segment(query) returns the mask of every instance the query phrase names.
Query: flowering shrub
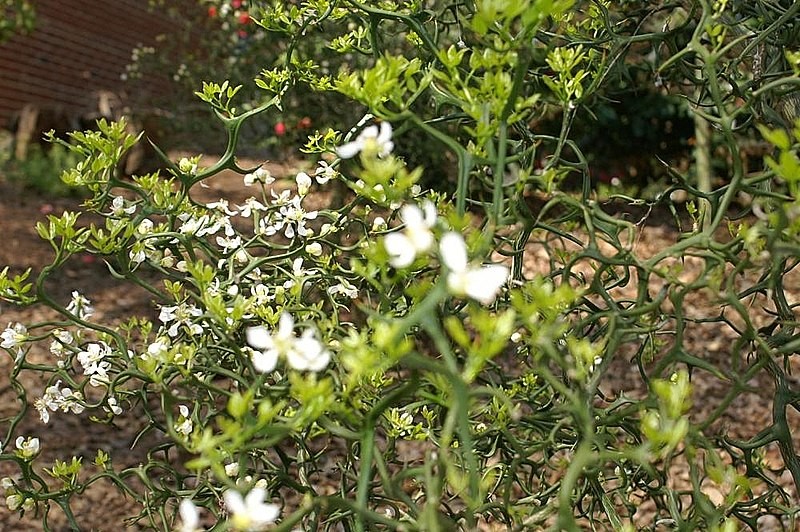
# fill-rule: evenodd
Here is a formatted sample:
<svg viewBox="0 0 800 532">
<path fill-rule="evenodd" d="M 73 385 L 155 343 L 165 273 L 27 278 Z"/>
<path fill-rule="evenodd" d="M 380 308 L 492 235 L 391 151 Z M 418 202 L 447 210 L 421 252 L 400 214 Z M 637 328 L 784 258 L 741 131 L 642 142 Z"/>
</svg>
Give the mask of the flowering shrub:
<svg viewBox="0 0 800 532">
<path fill-rule="evenodd" d="M 35 24 L 35 10 L 31 2 L 27 0 L 0 0 L 0 13 L 4 14 L 0 20 L 0 43 L 6 40 L 14 34 L 22 32 L 30 32 L 33 28 Z"/>
<path fill-rule="evenodd" d="M 125 123 L 98 123 L 99 132 L 74 132 L 71 150 L 83 159 L 61 177 L 92 192 L 84 208 L 102 220 L 83 223 L 81 213 L 65 212 L 37 225 L 37 232 L 54 247 L 53 262 L 36 275 L 2 270 L 0 292 L 7 302 L 44 305 L 58 312 L 59 321 L 8 325 L 0 345 L 15 364 L 10 377 L 19 410 L 5 425 L 1 460 L 13 462 L 18 473 L 1 480 L 10 510 L 47 515 L 55 503 L 79 529 L 70 501 L 93 483 L 107 479 L 143 506 L 138 521 L 156 529 L 333 530 L 475 530 L 489 522 L 515 530 L 601 528 L 628 530 L 641 526 L 725 530 L 775 517 L 791 528 L 800 473 L 786 413 L 798 400 L 787 378 L 788 359 L 797 349 L 795 308 L 782 286 L 798 255 L 797 201 L 799 129 L 759 128 L 776 152 L 757 175 L 746 175 L 734 158 L 729 183 L 703 191 L 675 170 L 676 183 L 657 200 L 678 213 L 670 193 L 683 191 L 692 228 L 650 257 L 636 253 L 638 224 L 606 214 L 587 187 L 575 195 L 558 190 L 559 180 L 571 169 L 586 169 L 568 134 L 571 120 L 630 45 L 677 30 L 646 34 L 651 16 L 611 12 L 608 4 L 537 0 L 508 2 L 490 0 L 471 3 L 382 2 L 379 7 L 355 2 L 300 2 L 246 7 L 255 24 L 297 38 L 323 24 L 354 22 L 336 46 L 371 51 L 373 66 L 328 78 L 287 51 L 283 67 L 264 71 L 256 83 L 269 94 L 266 103 L 240 111 L 235 105 L 238 86 L 209 82 L 196 94 L 212 108 L 227 133 L 226 152 L 208 168 L 200 155 L 171 162 L 168 175 L 148 174 L 121 180 L 116 167 L 137 139 L 125 133 Z M 314 171 L 279 181 L 264 168 L 241 167 L 235 156 L 242 125 L 275 108 L 295 83 L 338 92 L 366 106 L 371 113 L 345 134 L 333 129 L 312 134 L 303 150 L 320 158 Z M 720 61 L 732 67 L 728 83 L 748 83 L 725 35 L 727 3 L 694 5 L 690 43 L 664 63 L 701 71 L 707 88 L 697 115 L 719 125 L 725 148 L 737 155 L 734 131 L 742 104 L 723 95 L 716 69 Z M 55 416 L 81 415 L 102 422 L 134 422 L 155 441 L 144 464 L 119 471 L 101 441 L 91 466 L 77 456 L 39 463 L 47 439 L 16 430 L 32 409 L 45 425 Z M 78 252 L 104 260 L 113 276 L 145 289 L 153 296 L 153 316 L 133 316 L 117 326 L 95 319 L 91 301 L 77 291 L 63 302 L 47 291 L 48 280 Z M 412 127 L 448 148 L 458 165 L 459 185 L 453 197 L 419 187 L 424 169 L 412 169 L 395 153 Z M 772 424 L 750 438 L 731 437 L 715 423 L 755 376 L 765 374 L 774 385 Z M 240 205 L 225 198 L 202 205 L 190 193 L 221 170 L 234 170 L 254 194 Z M 708 323 L 734 338 L 727 366 L 691 351 L 683 340 L 691 329 Z M 692 413 L 692 374 L 707 372 L 727 387 L 721 404 L 704 418 Z M 525 130 L 548 99 L 564 116 L 561 136 L 545 138 Z M 605 394 L 602 387 L 611 372 L 637 367 L 642 393 Z M 340 202 L 317 209 L 309 199 L 319 190 L 335 186 L 347 189 Z M 730 215 L 730 206 L 743 191 L 750 196 L 754 216 L 744 221 Z M 777 87 L 796 85 L 797 74 L 788 72 L 755 92 L 747 107 Z M 21 371 L 45 375 L 48 384 L 40 395 L 20 383 Z M 712 301 L 710 314 L 695 313 L 687 301 L 699 294 Z M 763 449 L 774 441 L 783 465 L 771 470 Z M 48 364 L 32 359 L 42 344 L 48 348 Z M 525 197 L 534 188 L 545 198 L 538 207 Z M 545 144 L 550 149 L 543 167 L 535 153 Z M 783 21 L 800 9 L 791 6 L 776 16 Z M 780 484 L 780 472 L 787 471 L 795 487 Z M 645 501 L 653 508 L 650 517 L 636 513 Z M 686 275 L 686 263 L 698 264 L 699 275 Z M 761 318 L 751 315 L 757 305 L 768 309 Z"/>
</svg>

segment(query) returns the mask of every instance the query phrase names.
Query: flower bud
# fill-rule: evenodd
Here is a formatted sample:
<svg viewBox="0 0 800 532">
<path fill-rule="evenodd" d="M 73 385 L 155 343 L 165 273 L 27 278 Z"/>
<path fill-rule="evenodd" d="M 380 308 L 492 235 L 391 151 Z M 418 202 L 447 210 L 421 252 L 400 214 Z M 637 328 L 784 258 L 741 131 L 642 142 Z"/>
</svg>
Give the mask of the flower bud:
<svg viewBox="0 0 800 532">
<path fill-rule="evenodd" d="M 305 246 L 305 250 L 309 255 L 317 257 L 321 255 L 323 250 L 321 244 L 317 242 L 313 242 Z"/>
<path fill-rule="evenodd" d="M 21 494 L 14 494 L 6 497 L 6 504 L 9 510 L 12 511 L 19 509 L 23 502 L 23 498 Z"/>
</svg>

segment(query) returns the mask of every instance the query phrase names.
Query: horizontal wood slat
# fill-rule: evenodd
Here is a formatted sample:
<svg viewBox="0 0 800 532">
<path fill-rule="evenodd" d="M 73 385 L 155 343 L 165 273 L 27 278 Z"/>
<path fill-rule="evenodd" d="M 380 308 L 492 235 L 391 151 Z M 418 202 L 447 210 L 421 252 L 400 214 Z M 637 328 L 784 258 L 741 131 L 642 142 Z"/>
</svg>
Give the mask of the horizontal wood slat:
<svg viewBox="0 0 800 532">
<path fill-rule="evenodd" d="M 118 93 L 125 88 L 121 77 L 130 61 L 133 47 L 153 44 L 158 35 L 169 32 L 173 23 L 161 13 L 148 10 L 148 0 L 118 0 L 101 2 L 97 0 L 36 0 L 37 13 L 36 28 L 31 35 L 15 35 L 0 46 L 0 128 L 8 127 L 15 114 L 28 103 L 47 109 L 54 109 L 78 116 L 96 107 L 97 92 L 108 91 Z M 156 85 L 165 83 L 160 79 Z"/>
</svg>

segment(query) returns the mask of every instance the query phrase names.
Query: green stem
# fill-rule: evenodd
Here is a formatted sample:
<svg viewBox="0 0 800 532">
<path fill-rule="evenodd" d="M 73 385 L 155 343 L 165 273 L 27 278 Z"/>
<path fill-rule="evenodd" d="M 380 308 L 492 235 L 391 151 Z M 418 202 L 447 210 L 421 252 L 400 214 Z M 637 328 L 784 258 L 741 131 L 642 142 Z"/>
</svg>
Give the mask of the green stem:
<svg viewBox="0 0 800 532">
<path fill-rule="evenodd" d="M 499 123 L 498 138 L 498 150 L 495 162 L 493 179 L 494 181 L 492 205 L 492 209 L 490 213 L 490 222 L 493 230 L 499 227 L 502 218 L 504 205 L 503 182 L 505 173 L 505 169 L 507 149 L 507 131 L 508 123 L 504 120 Z"/>
<path fill-rule="evenodd" d="M 390 406 L 418 387 L 418 380 L 415 375 L 411 380 L 393 390 L 375 405 L 366 416 L 366 422 L 361 434 L 361 443 L 360 469 L 357 487 L 356 506 L 359 510 L 368 511 L 367 505 L 370 498 L 370 485 L 372 477 L 372 466 L 375 442 L 375 427 L 379 418 Z M 366 531 L 363 515 L 359 512 L 356 516 L 356 530 L 362 532 Z"/>
</svg>

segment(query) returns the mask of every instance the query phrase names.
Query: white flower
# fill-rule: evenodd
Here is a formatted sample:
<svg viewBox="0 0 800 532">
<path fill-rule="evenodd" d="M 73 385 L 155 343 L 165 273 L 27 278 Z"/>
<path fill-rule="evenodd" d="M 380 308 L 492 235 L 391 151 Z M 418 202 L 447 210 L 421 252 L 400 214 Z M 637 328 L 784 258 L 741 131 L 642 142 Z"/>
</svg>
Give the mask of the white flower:
<svg viewBox="0 0 800 532">
<path fill-rule="evenodd" d="M 70 313 L 76 315 L 80 320 L 85 320 L 91 317 L 94 311 L 90 301 L 85 297 L 81 295 L 78 291 L 72 291 L 72 299 L 65 309 Z"/>
<path fill-rule="evenodd" d="M 129 252 L 129 257 L 133 264 L 136 265 L 143 263 L 147 257 L 147 243 L 140 241 L 134 243 Z"/>
<path fill-rule="evenodd" d="M 264 361 L 275 359 L 280 355 L 285 356 L 292 347 L 296 339 L 294 332 L 294 321 L 290 315 L 284 312 L 280 317 L 277 331 L 270 333 L 264 326 L 250 327 L 246 330 L 246 339 L 248 344 L 256 350 L 260 351 Z"/>
<path fill-rule="evenodd" d="M 171 337 L 177 336 L 182 325 L 188 328 L 190 334 L 195 335 L 200 335 L 203 331 L 202 326 L 196 323 L 193 323 L 193 319 L 202 316 L 202 311 L 193 305 L 189 304 L 182 304 L 180 305 L 162 307 L 159 314 L 159 320 L 166 325 L 171 324 L 166 333 Z"/>
<path fill-rule="evenodd" d="M 144 218 L 137 227 L 137 232 L 144 235 L 151 233 L 154 229 L 154 224 L 149 218 Z"/>
<path fill-rule="evenodd" d="M 294 369 L 300 371 L 306 370 L 315 372 L 323 370 L 328 364 L 330 360 L 330 354 L 316 337 L 314 331 L 310 329 L 306 329 L 301 336 L 295 341 L 292 349 L 286 354 L 289 365 Z"/>
<path fill-rule="evenodd" d="M 292 198 L 291 194 L 291 190 L 287 189 L 283 190 L 277 195 L 273 188 L 271 191 L 271 195 L 273 198 L 273 205 L 283 205 L 289 202 Z"/>
<path fill-rule="evenodd" d="M 50 415 L 47 409 L 47 405 L 44 398 L 37 398 L 34 402 L 34 406 L 39 414 L 41 422 L 46 424 L 49 423 Z"/>
<path fill-rule="evenodd" d="M 260 182 L 266 185 L 272 184 L 275 180 L 269 171 L 260 167 L 253 172 L 245 174 L 244 179 L 244 186 L 252 186 L 256 182 Z"/>
<path fill-rule="evenodd" d="M 271 296 L 269 292 L 269 287 L 260 282 L 256 284 L 251 286 L 251 293 L 253 300 L 254 304 L 258 305 L 262 305 L 274 299 L 274 295 Z"/>
<path fill-rule="evenodd" d="M 224 492 L 223 497 L 229 517 L 228 522 L 234 529 L 246 531 L 260 531 L 277 519 L 280 511 L 278 505 L 265 503 L 266 490 L 262 488 L 253 488 L 244 498 L 236 491 L 230 489 Z"/>
<path fill-rule="evenodd" d="M 63 357 L 64 352 L 64 348 L 62 344 L 55 340 L 51 342 L 49 349 L 50 353 L 56 357 L 59 358 Z M 66 363 L 62 360 L 58 360 L 57 364 L 59 368 L 63 368 Z"/>
<path fill-rule="evenodd" d="M 188 436 L 193 430 L 193 423 L 190 417 L 190 413 L 188 407 L 184 405 L 179 405 L 180 416 L 174 426 L 175 431 L 184 436 Z"/>
<path fill-rule="evenodd" d="M 283 229 L 285 237 L 290 239 L 297 235 L 304 237 L 313 236 L 313 230 L 306 227 L 306 220 L 312 220 L 317 218 L 318 212 L 314 211 L 306 212 L 301 205 L 302 196 L 295 196 L 283 202 L 279 210 L 275 215 L 275 222 L 271 223 L 265 219 L 260 220 L 257 233 L 267 236 L 272 236 Z"/>
<path fill-rule="evenodd" d="M 216 239 L 217 244 L 222 248 L 223 253 L 228 253 L 232 250 L 238 250 L 242 245 L 241 236 L 237 235 L 233 237 L 229 237 L 217 236 Z"/>
<path fill-rule="evenodd" d="M 74 335 L 69 331 L 58 329 L 52 331 L 53 336 L 59 341 L 64 344 L 71 344 L 74 340 Z"/>
<path fill-rule="evenodd" d="M 40 449 L 40 442 L 38 438 L 34 437 L 30 437 L 26 438 L 20 435 L 15 441 L 17 450 L 16 454 L 24 460 L 30 460 L 38 454 Z"/>
<path fill-rule="evenodd" d="M 332 296 L 340 293 L 352 299 L 358 298 L 358 289 L 353 285 L 345 279 L 340 279 L 340 283 L 339 283 L 328 288 L 327 291 Z"/>
<path fill-rule="evenodd" d="M 228 477 L 234 477 L 238 476 L 239 470 L 239 463 L 237 462 L 231 462 L 233 463 L 226 464 L 225 467 L 225 472 Z"/>
<path fill-rule="evenodd" d="M 306 278 L 310 277 L 316 273 L 316 269 L 305 269 L 303 265 L 303 257 L 297 257 L 293 260 L 292 267 L 292 278 L 285 281 L 283 287 L 287 290 L 291 289 L 296 283 L 298 281 L 302 282 Z"/>
<path fill-rule="evenodd" d="M 440 244 L 440 256 L 442 261 L 448 269 L 447 278 L 447 287 L 454 296 L 466 296 L 486 305 L 491 304 L 496 298 L 502 286 L 508 279 L 508 269 L 501 265 L 472 265 L 468 264 L 466 244 L 461 234 L 449 232 L 442 237 Z"/>
<path fill-rule="evenodd" d="M 434 243 L 434 239 L 431 229 L 436 223 L 436 208 L 431 202 L 425 201 L 422 209 L 414 205 L 404 205 L 400 211 L 400 217 L 405 225 L 404 231 L 390 233 L 384 237 L 384 246 L 390 257 L 389 262 L 394 268 L 401 268 L 409 266 L 414 260 L 418 254 L 428 251 Z"/>
<path fill-rule="evenodd" d="M 305 212 L 300 203 L 300 197 L 295 197 L 290 203 L 280 208 L 279 212 L 282 223 L 285 227 L 284 235 L 288 238 L 293 238 L 296 233 L 301 236 L 310 236 L 314 233 L 305 226 L 305 221 L 316 219 L 318 213 L 315 211 Z"/>
<path fill-rule="evenodd" d="M 198 236 L 203 236 L 198 232 L 209 223 L 210 219 L 209 215 L 203 215 L 199 217 L 183 215 L 178 215 L 182 222 L 178 229 L 181 234 L 198 234 Z"/>
<path fill-rule="evenodd" d="M 88 344 L 84 350 L 79 352 L 77 357 L 84 370 L 84 375 L 90 376 L 90 384 L 93 386 L 98 386 L 109 382 L 108 371 L 112 364 L 104 358 L 111 354 L 111 348 L 103 342 Z"/>
<path fill-rule="evenodd" d="M 23 500 L 23 495 L 16 493 L 6 497 L 6 504 L 9 510 L 12 511 L 19 509 L 22 504 Z"/>
<path fill-rule="evenodd" d="M 219 210 L 223 212 L 229 216 L 234 216 L 238 214 L 238 212 L 230 209 L 228 200 L 223 199 L 219 199 L 218 201 L 206 204 L 207 209 L 214 209 Z"/>
<path fill-rule="evenodd" d="M 330 359 L 330 353 L 326 351 L 312 329 L 306 329 L 298 339 L 294 332 L 294 321 L 289 313 L 283 313 L 280 318 L 277 331 L 270 333 L 264 326 L 251 327 L 246 330 L 247 343 L 260 352 L 257 357 L 253 355 L 254 366 L 258 369 L 257 362 L 264 365 L 269 372 L 274 368 L 274 364 L 279 356 L 284 356 L 291 368 L 301 371 L 320 371 L 326 367 Z"/>
<path fill-rule="evenodd" d="M 55 339 L 51 342 L 49 350 L 54 356 L 61 357 L 64 353 L 64 346 L 72 345 L 74 338 L 71 332 L 60 329 L 54 329 L 51 334 Z"/>
<path fill-rule="evenodd" d="M 113 396 L 109 396 L 107 400 L 108 407 L 103 409 L 114 414 L 115 415 L 121 415 L 123 411 L 119 405 L 117 399 Z"/>
<path fill-rule="evenodd" d="M 351 158 L 363 151 L 376 154 L 380 157 L 384 157 L 392 152 L 394 145 L 392 141 L 392 128 L 390 123 L 384 121 L 380 123 L 380 129 L 374 125 L 365 128 L 354 141 L 337 148 L 336 152 L 339 157 L 344 159 Z"/>
<path fill-rule="evenodd" d="M 45 393 L 42 397 L 35 400 L 34 405 L 38 412 L 41 420 L 45 424 L 49 422 L 50 417 L 48 409 L 54 412 L 60 410 L 63 412 L 71 412 L 75 414 L 79 414 L 83 412 L 85 408 L 81 402 L 84 396 L 78 391 L 74 392 L 68 387 L 61 389 L 61 380 L 46 388 Z"/>
<path fill-rule="evenodd" d="M 132 204 L 126 207 L 125 204 L 125 199 L 121 196 L 115 196 L 112 201 L 110 213 L 114 216 L 121 217 L 132 214 L 136 211 L 136 205 Z"/>
<path fill-rule="evenodd" d="M 153 358 L 157 360 L 164 361 L 166 360 L 166 356 L 169 350 L 169 344 L 163 339 L 158 339 L 152 343 L 148 345 L 146 352 L 147 356 Z"/>
<path fill-rule="evenodd" d="M 87 371 L 101 361 L 107 356 L 111 354 L 111 348 L 104 342 L 99 342 L 97 343 L 91 343 L 86 346 L 84 350 L 79 352 L 77 357 L 86 372 Z"/>
<path fill-rule="evenodd" d="M 244 205 L 237 205 L 237 208 L 240 209 L 240 216 L 246 218 L 250 217 L 254 211 L 264 211 L 268 208 L 253 197 L 251 197 L 246 199 Z"/>
<path fill-rule="evenodd" d="M 312 182 L 311 178 L 306 172 L 301 172 L 296 175 L 297 193 L 301 196 L 306 195 L 310 189 Z"/>
<path fill-rule="evenodd" d="M 190 499 L 183 499 L 179 506 L 179 513 L 181 522 L 181 526 L 177 530 L 177 532 L 197 532 L 198 530 L 202 530 L 199 526 L 199 513 L 197 508 Z"/>
<path fill-rule="evenodd" d="M 39 414 L 40 421 L 45 424 L 49 423 L 50 418 L 50 414 L 47 408 L 48 408 L 46 402 L 44 398 L 39 398 L 34 401 L 34 405 Z"/>
<path fill-rule="evenodd" d="M 321 185 L 327 183 L 331 179 L 335 179 L 338 175 L 338 171 L 327 163 L 326 161 L 319 161 L 318 166 L 316 170 L 314 175 L 317 182 Z"/>
<path fill-rule="evenodd" d="M 0 335 L 0 338 L 2 338 L 2 342 L 0 342 L 0 347 L 8 349 L 12 349 L 18 346 L 28 338 L 26 326 L 20 323 L 14 323 L 13 326 L 10 322 L 8 326 Z"/>
<path fill-rule="evenodd" d="M 322 254 L 323 250 L 322 245 L 318 242 L 313 242 L 305 246 L 305 250 L 309 255 L 313 256 L 318 257 Z"/>
<path fill-rule="evenodd" d="M 275 349 L 261 351 L 255 350 L 245 346 L 244 351 L 249 354 L 254 367 L 259 373 L 268 373 L 274 370 L 277 364 L 278 357 L 278 353 Z"/>
<path fill-rule="evenodd" d="M 179 160 L 178 166 L 181 172 L 188 174 L 195 174 L 197 171 L 197 164 L 193 162 L 188 158 L 184 157 Z"/>
<path fill-rule="evenodd" d="M 372 227 L 372 231 L 374 232 L 383 231 L 386 229 L 387 225 L 385 219 L 382 217 L 378 216 L 373 220 Z"/>
</svg>

